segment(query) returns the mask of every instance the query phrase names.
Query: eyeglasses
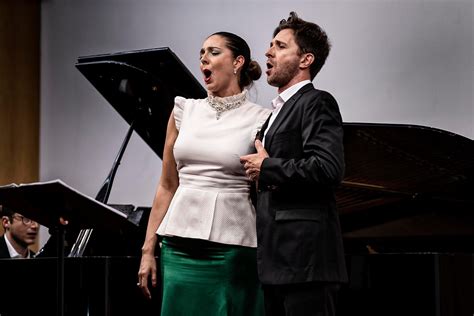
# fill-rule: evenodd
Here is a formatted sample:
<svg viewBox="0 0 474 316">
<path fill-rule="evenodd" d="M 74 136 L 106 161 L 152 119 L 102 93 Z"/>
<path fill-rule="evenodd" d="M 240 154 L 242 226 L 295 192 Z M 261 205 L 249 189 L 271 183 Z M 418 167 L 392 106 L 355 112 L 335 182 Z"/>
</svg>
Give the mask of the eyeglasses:
<svg viewBox="0 0 474 316">
<path fill-rule="evenodd" d="M 28 218 L 18 214 L 16 214 L 11 217 L 16 218 L 20 220 L 21 220 L 24 225 L 31 225 L 34 221 Z"/>
</svg>

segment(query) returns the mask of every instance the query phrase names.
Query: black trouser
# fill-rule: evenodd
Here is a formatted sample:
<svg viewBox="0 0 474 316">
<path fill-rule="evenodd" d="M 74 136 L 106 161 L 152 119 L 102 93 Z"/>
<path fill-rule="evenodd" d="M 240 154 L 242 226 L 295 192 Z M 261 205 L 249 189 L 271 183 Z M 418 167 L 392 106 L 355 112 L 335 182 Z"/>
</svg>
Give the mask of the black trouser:
<svg viewBox="0 0 474 316">
<path fill-rule="evenodd" d="M 340 285 L 336 283 L 316 282 L 304 283 L 281 285 L 263 285 L 265 305 L 265 316 L 334 316 L 336 313 L 335 309 L 336 307 L 337 295 Z"/>
</svg>

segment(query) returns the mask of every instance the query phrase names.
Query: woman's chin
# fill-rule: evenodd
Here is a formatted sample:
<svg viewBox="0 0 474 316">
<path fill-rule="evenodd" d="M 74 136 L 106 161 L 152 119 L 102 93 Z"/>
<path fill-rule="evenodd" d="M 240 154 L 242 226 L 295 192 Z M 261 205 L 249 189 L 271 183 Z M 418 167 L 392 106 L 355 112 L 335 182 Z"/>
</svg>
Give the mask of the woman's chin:
<svg viewBox="0 0 474 316">
<path fill-rule="evenodd" d="M 217 91 L 216 87 L 214 85 L 210 84 L 205 86 L 207 87 L 206 88 L 208 92 L 212 95 L 216 95 Z"/>
</svg>

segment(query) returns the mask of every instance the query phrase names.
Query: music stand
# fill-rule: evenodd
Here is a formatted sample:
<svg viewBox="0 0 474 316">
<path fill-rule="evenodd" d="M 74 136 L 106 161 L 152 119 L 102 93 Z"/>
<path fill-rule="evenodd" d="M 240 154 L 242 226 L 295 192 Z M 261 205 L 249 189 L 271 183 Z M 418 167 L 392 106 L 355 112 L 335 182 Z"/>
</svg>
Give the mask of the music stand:
<svg viewBox="0 0 474 316">
<path fill-rule="evenodd" d="M 64 246 L 65 226 L 60 224 L 60 217 L 67 219 L 71 227 L 83 229 L 99 228 L 106 231 L 119 227 L 134 226 L 138 224 L 128 220 L 126 215 L 88 196 L 69 186 L 60 180 L 54 180 L 47 182 L 41 182 L 25 184 L 12 184 L 0 187 L 0 204 L 19 212 L 29 218 L 51 229 L 56 229 L 58 233 L 57 251 L 58 255 L 58 268 L 57 279 L 58 315 L 64 315 Z"/>
</svg>

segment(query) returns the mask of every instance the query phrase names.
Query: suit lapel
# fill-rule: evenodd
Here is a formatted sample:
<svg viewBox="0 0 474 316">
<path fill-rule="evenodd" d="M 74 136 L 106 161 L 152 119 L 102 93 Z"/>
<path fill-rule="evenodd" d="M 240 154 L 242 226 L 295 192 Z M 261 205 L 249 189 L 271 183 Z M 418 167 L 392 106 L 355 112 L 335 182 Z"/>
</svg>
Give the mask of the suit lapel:
<svg viewBox="0 0 474 316">
<path fill-rule="evenodd" d="M 10 258 L 10 256 L 8 248 L 5 241 L 6 236 L 5 235 L 1 235 L 3 236 L 0 236 L 0 258 Z"/>
<path fill-rule="evenodd" d="M 280 126 L 291 112 L 297 101 L 301 96 L 301 95 L 310 90 L 314 89 L 314 88 L 311 82 L 297 91 L 289 100 L 285 102 L 280 111 L 278 115 L 268 131 L 265 136 L 265 147 L 270 148 L 275 132 L 279 129 Z M 268 121 L 264 124 L 268 124 Z M 262 131 L 264 131 L 263 129 L 262 127 Z"/>
</svg>

